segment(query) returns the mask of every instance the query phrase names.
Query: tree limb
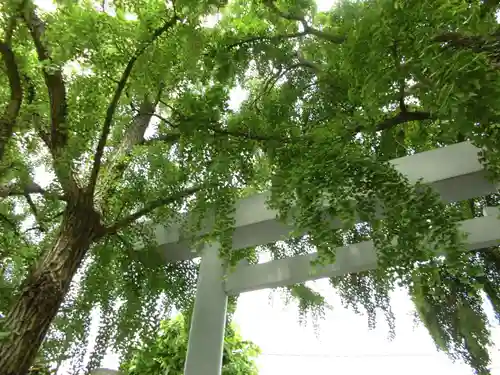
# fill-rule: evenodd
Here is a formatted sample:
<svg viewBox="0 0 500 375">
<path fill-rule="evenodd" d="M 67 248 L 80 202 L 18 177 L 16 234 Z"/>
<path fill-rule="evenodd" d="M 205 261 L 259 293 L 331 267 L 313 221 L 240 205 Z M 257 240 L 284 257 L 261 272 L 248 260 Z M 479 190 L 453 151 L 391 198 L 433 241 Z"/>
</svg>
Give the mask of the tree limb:
<svg viewBox="0 0 500 375">
<path fill-rule="evenodd" d="M 495 13 L 500 5 L 500 0 L 483 0 L 481 5 L 481 9 L 480 13 L 481 17 L 485 17 L 488 13 L 495 14 Z"/>
<path fill-rule="evenodd" d="M 162 91 L 161 88 L 152 102 L 146 95 L 143 99 L 130 125 L 127 129 L 119 146 L 105 166 L 106 173 L 101 180 L 95 194 L 95 201 L 104 213 L 105 212 L 109 196 L 109 192 L 115 187 L 122 177 L 129 163 L 126 157 L 130 155 L 134 146 L 143 144 L 144 140 L 144 136 L 151 119 Z"/>
<path fill-rule="evenodd" d="M 47 230 L 46 226 L 36 225 L 38 226 L 31 227 L 25 230 L 23 233 L 27 233 L 28 232 L 37 230 L 41 232 L 46 232 Z M 64 214 L 64 211 L 60 211 L 60 212 L 45 219 L 46 222 L 50 222 L 60 217 Z"/>
<path fill-rule="evenodd" d="M 273 42 L 278 42 L 283 40 L 297 38 L 302 37 L 308 35 L 308 32 L 301 32 L 286 34 L 271 36 L 255 36 L 246 38 L 236 42 L 230 44 L 225 47 L 226 50 L 230 50 L 247 44 L 251 44 L 264 41 Z"/>
<path fill-rule="evenodd" d="M 478 36 L 465 35 L 458 32 L 444 32 L 435 36 L 433 39 L 436 42 L 445 43 L 449 46 L 456 48 L 466 48 L 470 49 L 475 52 L 490 52 L 484 49 L 487 43 L 482 37 Z"/>
<path fill-rule="evenodd" d="M 68 140 L 68 131 L 66 122 L 67 110 L 66 90 L 61 69 L 60 68 L 52 69 L 43 68 L 44 79 L 48 90 L 50 103 L 51 124 L 50 145 L 51 151 L 55 158 L 59 157 L 63 148 L 66 147 Z M 24 9 L 23 15 L 35 45 L 39 61 L 46 64 L 52 62 L 48 49 L 44 45 L 42 41 L 45 33 L 45 27 L 43 22 L 36 14 L 34 5 L 32 4 Z"/>
<path fill-rule="evenodd" d="M 2 213 L 0 213 L 0 221 L 3 221 L 8 224 L 9 228 L 10 226 L 16 236 L 21 237 L 22 237 L 17 226 L 15 222 L 11 220 L 8 216 Z"/>
<path fill-rule="evenodd" d="M 326 40 L 335 44 L 339 44 L 343 43 L 346 39 L 346 37 L 332 34 L 319 30 L 313 27 L 308 24 L 303 16 L 294 15 L 286 12 L 281 11 L 275 4 L 273 0 L 264 0 L 264 5 L 271 9 L 275 13 L 281 17 L 290 21 L 300 22 L 306 34 L 310 34 L 315 36 L 321 39 Z"/>
<path fill-rule="evenodd" d="M 400 76 L 398 83 L 399 88 L 398 93 L 399 107 L 401 112 L 407 112 L 407 107 L 405 103 L 406 93 L 405 95 L 406 84 L 403 72 L 401 68 L 400 54 L 398 47 L 398 42 L 394 41 L 392 48 L 392 56 L 394 60 L 394 63 L 396 71 Z"/>
<path fill-rule="evenodd" d="M 126 131 L 122 141 L 115 153 L 115 157 L 119 157 L 129 155 L 134 146 L 142 144 L 144 140 L 144 135 L 150 122 L 158 101 L 156 98 L 153 103 L 149 98 L 145 97 L 137 110 L 137 113 L 132 122 Z M 127 163 L 113 163 L 113 159 L 109 166 L 105 167 L 115 171 L 111 173 L 117 176 L 113 179 L 119 178 L 125 169 Z"/>
<path fill-rule="evenodd" d="M 65 195 L 43 189 L 41 186 L 34 182 L 31 182 L 27 184 L 20 187 L 18 183 L 8 184 L 0 187 L 0 197 L 4 198 L 14 196 L 23 196 L 35 194 L 44 196 L 48 199 L 56 199 L 64 201 L 68 201 L 68 197 Z"/>
<path fill-rule="evenodd" d="M 29 194 L 25 194 L 25 197 L 28 204 L 31 210 L 36 222 L 38 223 L 38 227 L 41 232 L 45 232 L 48 230 L 44 227 L 46 226 L 41 222 L 38 212 L 38 210 L 33 200 Z"/>
<path fill-rule="evenodd" d="M 209 123 L 205 125 L 207 129 L 211 131 L 216 135 L 228 136 L 245 139 L 257 141 L 283 141 L 287 138 L 280 137 L 257 134 L 252 134 L 249 130 L 248 132 L 242 131 L 223 129 L 218 128 L 215 124 Z M 182 135 L 181 130 L 180 132 L 172 133 L 160 136 L 144 141 L 144 144 L 147 144 L 163 140 L 168 141 L 175 140 Z M 152 116 L 156 117 L 170 126 L 175 129 L 181 128 L 176 124 L 162 116 L 155 113 L 152 114 Z M 184 120 L 189 121 L 189 119 L 182 116 Z"/>
<path fill-rule="evenodd" d="M 294 56 L 298 59 L 299 63 L 293 65 L 300 66 L 301 66 L 309 69 L 317 73 L 324 73 L 323 69 L 321 68 L 319 64 L 315 63 L 304 58 L 300 52 L 299 51 L 294 54 Z"/>
<path fill-rule="evenodd" d="M 375 126 L 375 131 L 381 131 L 390 129 L 398 125 L 413 121 L 421 121 L 425 120 L 434 119 L 434 118 L 429 112 L 419 111 L 401 111 L 396 115 L 392 117 L 384 119 Z M 355 130 L 356 134 L 365 130 L 366 130 L 363 126 L 358 126 Z"/>
<path fill-rule="evenodd" d="M 457 32 L 442 32 L 434 37 L 433 41 L 441 44 L 443 48 L 446 48 L 454 50 L 469 50 L 475 53 L 484 53 L 491 61 L 494 69 L 500 69 L 500 59 L 499 36 L 498 32 L 488 35 L 468 35 Z"/>
<path fill-rule="evenodd" d="M 46 87 L 49 95 L 50 111 L 50 134 L 40 131 L 39 134 L 48 147 L 53 159 L 54 171 L 63 189 L 68 196 L 76 196 L 81 191 L 73 172 L 71 163 L 65 158 L 65 154 L 69 138 L 69 131 L 67 122 L 67 104 L 66 89 L 61 68 L 52 66 L 42 68 Z M 35 46 L 39 61 L 44 65 L 48 65 L 53 63 L 48 49 L 43 42 L 45 31 L 45 26 L 42 20 L 37 16 L 35 7 L 32 1 L 26 1 L 26 5 L 22 11 L 22 16 L 29 30 Z"/>
<path fill-rule="evenodd" d="M 17 25 L 17 18 L 16 16 L 12 16 L 9 21 L 7 28 L 5 32 L 5 43 L 9 45 L 10 47 L 12 39 L 12 38 Z"/>
<path fill-rule="evenodd" d="M 7 144 L 10 139 L 18 117 L 23 99 L 23 92 L 21 83 L 21 79 L 14 54 L 8 42 L 0 41 L 0 52 L 3 58 L 9 83 L 11 93 L 9 102 L 0 118 L 0 161 L 2 160 Z"/>
<path fill-rule="evenodd" d="M 157 136 L 153 138 L 147 139 L 145 139 L 139 144 L 147 146 L 158 142 L 165 143 L 174 143 L 178 141 L 181 137 L 183 135 L 179 132 L 173 132 L 171 133 L 165 134 Z"/>
<path fill-rule="evenodd" d="M 105 229 L 104 235 L 112 235 L 118 233 L 122 229 L 126 227 L 142 217 L 152 212 L 156 209 L 166 205 L 174 203 L 186 198 L 206 188 L 205 184 L 200 186 L 195 186 L 173 194 L 167 197 L 154 200 L 148 203 L 141 209 L 140 209 L 134 213 L 119 220 Z"/>
<path fill-rule="evenodd" d="M 94 161 L 91 172 L 89 184 L 87 188 L 89 194 L 93 194 L 95 189 L 101 165 L 101 160 L 103 156 L 104 150 L 111 128 L 114 115 L 123 91 L 128 80 L 132 72 L 135 63 L 138 59 L 146 50 L 153 43 L 162 35 L 168 31 L 180 20 L 176 14 L 159 28 L 155 30 L 149 41 L 136 50 L 127 64 L 118 84 L 112 99 L 107 109 L 105 118 L 100 138 L 94 156 Z"/>
</svg>

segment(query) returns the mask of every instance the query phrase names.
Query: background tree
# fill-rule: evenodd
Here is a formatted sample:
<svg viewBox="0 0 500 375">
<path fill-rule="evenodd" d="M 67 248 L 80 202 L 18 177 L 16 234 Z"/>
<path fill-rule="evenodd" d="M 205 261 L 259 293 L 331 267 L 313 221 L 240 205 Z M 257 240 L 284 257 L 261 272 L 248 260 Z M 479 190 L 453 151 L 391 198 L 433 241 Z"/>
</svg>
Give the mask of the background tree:
<svg viewBox="0 0 500 375">
<path fill-rule="evenodd" d="M 133 375 L 162 375 L 166 373 L 174 375 L 182 375 L 184 371 L 184 365 L 187 351 L 189 328 L 189 320 L 185 314 L 180 314 L 172 318 L 162 321 L 160 330 L 150 343 L 146 344 L 132 352 L 132 358 L 121 365 L 120 369 L 124 374 Z M 225 334 L 222 375 L 258 375 L 258 370 L 254 360 L 260 353 L 260 349 L 253 343 L 242 339 L 233 322 L 228 322 Z"/>
<path fill-rule="evenodd" d="M 373 238 L 379 249 L 379 270 L 331 280 L 347 305 L 366 307 L 372 325 L 376 307 L 381 307 L 393 325 L 388 295 L 396 283 L 410 290 L 418 310 L 440 348 L 470 364 L 478 373 L 487 373 L 489 334 L 479 295 L 484 289 L 498 312 L 498 249 L 465 252 L 453 220 L 479 213 L 482 206 L 499 202 L 495 196 L 447 205 L 421 186 L 412 186 L 386 162 L 392 158 L 469 139 L 482 148 L 484 161 L 494 178 L 499 178 L 498 82 L 496 2 L 433 0 L 342 2 L 329 12 L 317 12 L 313 1 L 233 1 L 228 5 L 216 0 L 132 1 L 94 2 L 57 1 L 52 11 L 44 11 L 29 0 L 0 3 L 0 51 L 4 64 L 0 82 L 0 101 L 6 104 L 0 118 L 0 230 L 0 326 L 0 371 L 4 375 L 26 374 L 41 346 L 56 364 L 70 356 L 77 372 L 83 369 L 91 312 L 100 312 L 100 331 L 87 370 L 98 366 L 108 346 L 123 355 L 154 332 L 172 307 L 182 311 L 192 299 L 197 271 L 195 262 L 164 263 L 155 249 L 152 223 L 182 221 L 182 212 L 191 211 L 197 219 L 185 225 L 192 234 L 207 214 L 215 214 L 216 226 L 208 238 L 217 238 L 222 243 L 221 256 L 233 263 L 242 258 L 254 260 L 263 249 L 279 257 L 318 249 L 325 263 L 334 260 L 334 247 L 363 238 Z M 309 231 L 307 236 L 262 248 L 230 253 L 233 203 L 241 195 L 266 189 L 272 192 L 270 204 L 284 216 L 293 213 L 297 225 Z M 292 295 L 302 299 L 302 306 L 320 312 L 324 299 L 303 285 L 289 287 Z M 343 218 L 345 227 L 333 232 L 323 222 L 325 198 L 331 206 L 327 213 Z M 229 106 L 231 90 L 238 85 L 249 93 L 239 109 Z M 214 27 L 207 27 L 206 16 L 217 14 L 222 18 Z M 384 220 L 375 215 L 376 203 L 385 210 Z M 354 226 L 354 216 L 362 217 L 364 224 Z M 435 248 L 444 251 L 445 257 L 435 258 Z"/>
</svg>

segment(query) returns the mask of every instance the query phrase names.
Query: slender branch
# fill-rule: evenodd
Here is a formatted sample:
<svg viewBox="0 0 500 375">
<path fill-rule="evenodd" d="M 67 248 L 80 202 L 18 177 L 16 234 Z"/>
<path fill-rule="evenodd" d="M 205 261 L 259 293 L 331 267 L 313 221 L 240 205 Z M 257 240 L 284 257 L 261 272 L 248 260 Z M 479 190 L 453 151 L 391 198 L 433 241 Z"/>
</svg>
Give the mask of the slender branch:
<svg viewBox="0 0 500 375">
<path fill-rule="evenodd" d="M 43 189 L 41 186 L 34 182 L 29 183 L 21 186 L 17 183 L 0 186 L 0 197 L 4 198 L 14 196 L 23 196 L 30 195 L 34 194 L 41 195 L 49 199 L 56 199 L 64 201 L 68 200 L 67 196 L 54 192 Z"/>
<path fill-rule="evenodd" d="M 255 36 L 246 38 L 236 42 L 230 44 L 225 47 L 226 50 L 230 50 L 247 44 L 251 44 L 264 41 L 273 42 L 277 42 L 289 39 L 299 38 L 308 35 L 308 32 L 301 32 L 286 34 L 270 36 Z"/>
<path fill-rule="evenodd" d="M 114 115 L 125 86 L 132 72 L 134 65 L 138 59 L 146 50 L 153 43 L 162 35 L 168 31 L 180 20 L 177 15 L 175 15 L 159 28 L 155 30 L 149 41 L 135 51 L 122 74 L 112 99 L 107 109 L 105 118 L 100 138 L 95 152 L 93 165 L 90 177 L 90 181 L 87 189 L 90 194 L 93 194 L 95 189 L 101 165 L 101 160 L 103 156 L 104 150 L 111 128 Z"/>
<path fill-rule="evenodd" d="M 419 111 L 407 111 L 403 112 L 399 112 L 397 115 L 383 120 L 375 126 L 376 131 L 381 131 L 389 129 L 395 126 L 403 124 L 412 121 L 421 121 L 425 120 L 434 119 L 434 118 L 429 112 Z M 360 126 L 355 132 L 359 132 L 363 130 Z"/>
<path fill-rule="evenodd" d="M 283 141 L 287 138 L 273 136 L 254 134 L 248 131 L 242 131 L 223 129 L 219 128 L 213 124 L 205 124 L 206 128 L 214 133 L 214 135 L 221 135 L 247 139 L 257 141 Z M 176 137 L 180 137 L 182 132 L 172 133 L 150 139 L 145 141 L 144 144 L 147 144 L 163 140 L 167 141 L 176 140 Z M 175 129 L 179 129 L 180 127 L 164 117 L 155 113 L 151 113 L 152 116 L 156 117 L 170 126 Z M 185 121 L 189 121 L 189 119 L 182 116 Z"/>
<path fill-rule="evenodd" d="M 5 32 L 5 43 L 6 43 L 10 46 L 11 44 L 12 38 L 17 25 L 17 17 L 14 16 L 10 18 L 8 25 Z"/>
<path fill-rule="evenodd" d="M 405 93 L 406 85 L 404 75 L 401 66 L 400 56 L 398 48 L 398 42 L 394 41 L 392 48 L 392 55 L 394 60 L 395 70 L 402 77 L 398 81 L 399 90 L 398 91 L 399 103 L 399 107 L 401 112 L 407 112 L 407 107 L 405 103 L 405 99 L 406 95 Z"/>
<path fill-rule="evenodd" d="M 454 50 L 462 50 L 467 49 L 475 53 L 485 53 L 492 63 L 492 68 L 496 69 L 500 69 L 500 60 L 499 35 L 494 33 L 490 35 L 481 36 L 477 35 L 468 35 L 457 32 L 443 32 L 434 37 L 433 41 L 441 44 L 443 48 Z"/>
<path fill-rule="evenodd" d="M 132 214 L 121 219 L 105 229 L 104 234 L 106 235 L 115 234 L 121 230 L 134 222 L 144 216 L 152 212 L 156 209 L 166 205 L 174 203 L 186 198 L 202 190 L 207 187 L 204 185 L 192 187 L 187 189 L 173 194 L 167 197 L 154 200 L 148 203 L 141 209 Z"/>
<path fill-rule="evenodd" d="M 281 11 L 275 4 L 273 0 L 264 0 L 264 5 L 271 9 L 275 13 L 281 17 L 290 21 L 300 22 L 306 34 L 310 34 L 315 36 L 321 39 L 326 40 L 335 44 L 341 44 L 346 41 L 346 37 L 332 34 L 319 30 L 309 25 L 306 21 L 304 17 Z"/>
<path fill-rule="evenodd" d="M 31 120 L 34 128 L 48 149 L 51 150 L 51 145 L 50 134 L 43 128 L 40 117 L 37 113 L 33 113 Z M 33 82 L 30 77 L 26 74 L 23 75 L 24 81 L 27 87 L 27 103 L 30 105 L 34 103 L 36 96 L 36 91 L 35 86 Z"/>
<path fill-rule="evenodd" d="M 39 228 L 41 232 L 46 232 L 47 230 L 43 224 L 41 222 L 38 212 L 38 210 L 33 200 L 29 194 L 25 194 L 25 197 L 30 208 L 35 219 L 38 224 L 38 228 Z"/>
<path fill-rule="evenodd" d="M 26 5 L 22 11 L 22 16 L 29 30 L 35 46 L 39 61 L 45 66 L 42 69 L 46 87 L 48 91 L 50 108 L 50 135 L 44 131 L 40 130 L 38 132 L 49 149 L 52 156 L 54 169 L 56 175 L 64 191 L 67 196 L 76 197 L 81 191 L 79 184 L 73 172 L 71 162 L 65 155 L 70 133 L 67 122 L 67 104 L 66 89 L 61 67 L 59 66 L 54 66 L 48 47 L 44 45 L 43 41 L 45 37 L 45 26 L 43 22 L 36 14 L 36 8 L 32 1 L 26 1 Z"/>
<path fill-rule="evenodd" d="M 23 93 L 19 71 L 14 54 L 8 42 L 0 41 L 0 52 L 3 58 L 9 83 L 11 93 L 9 102 L 0 118 L 0 160 L 2 160 L 5 152 L 6 146 L 12 135 L 20 110 L 23 98 Z"/>
<path fill-rule="evenodd" d="M 436 42 L 442 43 L 446 43 L 450 46 L 456 48 L 468 48 L 476 52 L 488 52 L 483 48 L 486 44 L 486 40 L 478 36 L 465 35 L 458 32 L 444 32 L 435 36 L 433 39 Z"/>
<path fill-rule="evenodd" d="M 23 233 L 27 233 L 28 232 L 37 230 L 41 232 L 45 232 L 47 231 L 47 227 L 46 226 L 36 225 L 38 226 L 31 227 L 25 230 Z M 45 219 L 46 222 L 49 223 L 59 217 L 63 216 L 64 212 L 65 211 L 60 211 L 60 212 Z"/>
<path fill-rule="evenodd" d="M 140 144 L 141 145 L 147 146 L 158 142 L 165 143 L 174 143 L 178 141 L 181 137 L 183 135 L 179 132 L 175 132 L 177 133 L 170 133 L 157 136 L 153 138 L 148 139 L 144 139 Z"/>
<path fill-rule="evenodd" d="M 106 169 L 106 173 L 101 179 L 94 195 L 95 202 L 101 209 L 102 212 L 106 212 L 109 198 L 111 193 L 121 179 L 130 162 L 130 156 L 133 150 L 134 146 L 141 145 L 144 140 L 144 136 L 152 116 L 148 113 L 153 113 L 157 105 L 162 90 L 160 89 L 152 102 L 146 95 L 138 108 L 133 109 L 136 113 L 131 123 L 128 127 L 117 149 L 109 159 L 104 167 Z"/>
<path fill-rule="evenodd" d="M 253 134 L 249 132 L 236 131 L 224 129 L 220 129 L 210 124 L 206 125 L 209 130 L 213 131 L 215 135 L 222 135 L 248 139 L 258 141 L 278 141 L 284 143 L 306 141 L 308 137 L 288 137 Z M 398 125 L 413 121 L 420 121 L 434 119 L 434 117 L 431 113 L 422 111 L 401 111 L 396 115 L 385 119 L 375 125 L 375 131 L 381 131 L 386 130 Z M 163 140 L 168 141 L 175 140 L 181 136 L 181 132 L 177 133 L 171 133 L 144 141 L 145 145 Z M 171 121 L 158 114 L 151 114 L 153 115 L 173 128 L 177 129 L 180 127 Z M 355 128 L 353 133 L 358 133 L 367 130 L 365 127 L 360 125 Z"/>
<path fill-rule="evenodd" d="M 67 107 L 66 90 L 62 72 L 60 68 L 54 69 L 43 68 L 43 73 L 46 85 L 49 93 L 51 121 L 50 147 L 55 159 L 59 157 L 63 148 L 67 145 L 69 134 L 66 123 Z M 29 4 L 31 5 L 24 10 L 23 15 L 35 45 L 39 61 L 46 63 L 52 63 L 49 51 L 44 45 L 42 41 L 44 37 L 45 30 L 45 26 L 43 22 L 36 14 L 34 4 Z"/>
<path fill-rule="evenodd" d="M 308 29 L 308 25 L 304 17 L 281 11 L 274 3 L 274 0 L 264 0 L 264 4 L 281 17 L 291 21 L 296 21 L 301 23 L 304 29 Z"/>
<path fill-rule="evenodd" d="M 0 221 L 3 221 L 9 225 L 12 229 L 16 235 L 16 236 L 21 237 L 21 235 L 17 226 L 15 222 L 11 220 L 8 216 L 2 213 L 0 213 Z"/>
<path fill-rule="evenodd" d="M 483 0 L 482 2 L 480 15 L 483 17 L 490 13 L 494 15 L 500 5 L 500 0 Z"/>
<path fill-rule="evenodd" d="M 315 63 L 304 58 L 302 54 L 299 52 L 295 53 L 294 56 L 298 59 L 299 63 L 291 66 L 297 66 L 295 67 L 301 66 L 307 68 L 317 73 L 324 73 L 323 69 L 321 68 L 319 64 Z"/>
</svg>

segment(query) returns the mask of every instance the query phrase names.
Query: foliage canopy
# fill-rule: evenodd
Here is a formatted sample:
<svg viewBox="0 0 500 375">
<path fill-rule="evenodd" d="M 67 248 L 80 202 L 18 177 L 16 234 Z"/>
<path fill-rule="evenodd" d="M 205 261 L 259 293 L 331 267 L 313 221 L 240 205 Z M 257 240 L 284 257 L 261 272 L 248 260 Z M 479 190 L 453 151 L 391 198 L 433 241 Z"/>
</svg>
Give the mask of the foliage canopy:
<svg viewBox="0 0 500 375">
<path fill-rule="evenodd" d="M 312 0 L 174 0 L 119 0 L 103 2 L 58 0 L 49 12 L 30 0 L 11 0 L 0 3 L 0 51 L 3 63 L 0 79 L 0 103 L 4 103 L 0 121 L 0 308 L 0 368 L 5 375 L 26 373 L 44 338 L 43 353 L 56 364 L 70 357 L 76 372 L 83 370 L 91 312 L 100 312 L 100 332 L 87 369 L 97 367 L 107 346 L 127 357 L 129 350 L 158 329 L 158 324 L 173 307 L 181 311 L 191 304 L 198 266 L 190 261 L 165 264 L 154 250 L 154 223 L 173 223 L 188 209 L 197 219 L 185 229 L 191 234 L 209 212 L 215 212 L 216 226 L 210 236 L 222 242 L 221 256 L 233 263 L 244 257 L 254 261 L 259 252 L 268 251 L 276 258 L 318 250 L 324 263 L 334 260 L 334 247 L 370 238 L 379 246 L 379 269 L 331 280 L 347 306 L 366 308 L 371 326 L 379 307 L 394 327 L 388 295 L 397 283 L 410 291 L 419 315 L 440 349 L 465 362 L 481 374 L 488 374 L 490 336 L 481 296 L 485 292 L 500 318 L 500 254 L 497 248 L 466 252 L 454 221 L 479 215 L 482 207 L 500 204 L 497 195 L 446 205 L 426 187 L 411 185 L 387 163 L 393 158 L 469 139 L 482 149 L 482 159 L 494 179 L 500 177 L 499 26 L 495 17 L 498 1 L 460 0 L 388 0 L 340 1 L 330 11 L 319 12 Z M 231 253 L 232 205 L 238 197 L 270 188 L 270 206 L 278 209 L 283 217 L 292 215 L 299 228 L 308 228 L 308 235 L 282 243 Z M 320 312 L 324 299 L 301 284 L 288 289 L 304 308 Z M 344 227 L 332 232 L 323 219 L 325 199 L 329 204 L 328 214 L 343 218 Z M 236 87 L 246 91 L 235 106 Z M 383 221 L 375 215 L 377 205 L 385 210 Z M 364 220 L 362 226 L 353 223 L 356 216 Z M 437 258 L 436 248 L 446 256 Z"/>
</svg>

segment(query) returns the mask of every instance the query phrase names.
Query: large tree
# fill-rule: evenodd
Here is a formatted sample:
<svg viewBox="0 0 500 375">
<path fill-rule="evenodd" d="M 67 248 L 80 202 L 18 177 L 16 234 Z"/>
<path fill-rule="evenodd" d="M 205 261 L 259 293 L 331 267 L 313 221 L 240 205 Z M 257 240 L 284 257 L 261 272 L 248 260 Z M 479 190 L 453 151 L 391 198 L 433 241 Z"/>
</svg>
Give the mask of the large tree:
<svg viewBox="0 0 500 375">
<path fill-rule="evenodd" d="M 309 231 L 308 236 L 265 248 L 276 257 L 305 252 L 315 245 L 326 263 L 333 260 L 333 247 L 369 236 L 379 245 L 379 270 L 332 280 L 348 305 L 364 305 L 372 315 L 378 306 L 392 319 L 387 295 L 397 282 L 409 289 L 424 320 L 440 348 L 468 363 L 479 373 L 487 373 L 489 334 L 479 294 L 483 289 L 500 312 L 498 249 L 486 249 L 473 253 L 464 251 L 453 219 L 479 214 L 481 206 L 499 203 L 496 196 L 445 206 L 430 190 L 411 185 L 386 162 L 391 158 L 469 139 L 484 149 L 483 160 L 494 177 L 499 177 L 498 25 L 495 19 L 496 2 L 455 0 L 375 0 L 343 2 L 328 12 L 317 12 L 312 1 L 231 1 L 229 5 L 215 0 L 55 1 L 55 9 L 44 11 L 28 0 L 11 0 L 0 4 L 2 73 L 0 95 L 5 106 L 0 118 L 0 226 L 0 309 L 1 313 L 0 372 L 5 375 L 26 374 L 43 342 L 46 355 L 57 362 L 70 355 L 77 368 L 85 352 L 91 312 L 100 310 L 101 328 L 88 367 L 97 367 L 107 346 L 125 354 L 132 344 L 151 334 L 170 306 L 181 310 L 192 297 L 198 267 L 191 261 L 165 265 L 155 250 L 151 222 L 172 223 L 188 209 L 199 218 L 187 228 L 191 233 L 208 212 L 215 214 L 216 225 L 211 236 L 222 243 L 221 256 L 233 262 L 243 257 L 255 259 L 256 249 L 231 253 L 232 206 L 240 195 L 271 188 L 271 205 Z M 302 297 L 304 307 L 320 306 L 323 299 L 302 285 L 290 287 L 294 296 Z M 333 232 L 323 221 L 325 198 L 331 207 L 328 213 L 345 219 L 345 227 Z M 231 89 L 238 85 L 249 92 L 238 110 L 229 107 Z M 218 14 L 221 20 L 210 28 L 206 17 Z M 384 208 L 384 221 L 375 215 L 375 204 Z M 353 217 L 361 217 L 367 224 L 354 227 Z M 435 258 L 436 247 L 447 256 Z"/>
</svg>

